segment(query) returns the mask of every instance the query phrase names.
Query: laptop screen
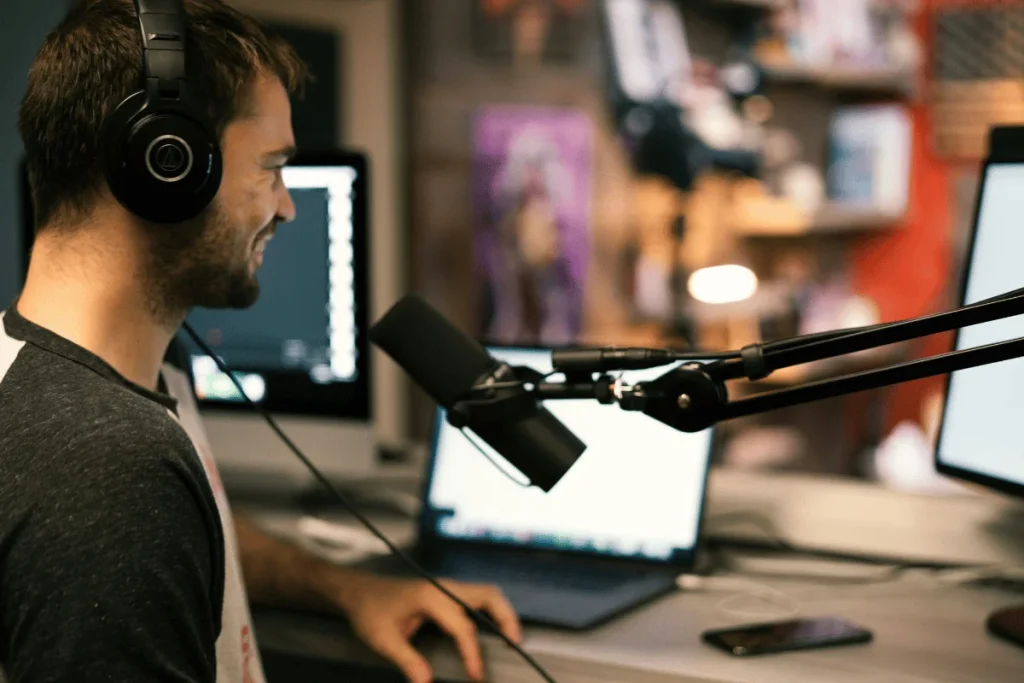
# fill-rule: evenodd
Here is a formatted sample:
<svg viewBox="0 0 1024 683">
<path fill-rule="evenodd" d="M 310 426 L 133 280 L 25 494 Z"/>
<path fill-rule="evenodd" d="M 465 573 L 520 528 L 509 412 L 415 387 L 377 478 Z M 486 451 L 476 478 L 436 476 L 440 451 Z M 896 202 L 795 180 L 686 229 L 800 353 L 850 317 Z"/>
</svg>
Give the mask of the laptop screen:
<svg viewBox="0 0 1024 683">
<path fill-rule="evenodd" d="M 445 412 L 439 408 L 422 521 L 423 534 L 446 538 L 678 563 L 690 562 L 697 541 L 712 443 L 712 429 L 693 434 L 679 432 L 643 414 L 588 400 L 545 401 L 545 406 L 587 445 L 587 450 L 551 492 L 522 487 L 523 476 L 476 436 L 470 434 L 494 462 L 482 455 L 463 433 L 446 423 Z M 490 348 L 490 355 L 513 366 L 527 366 L 546 373 L 552 370 L 550 349 Z M 667 371 L 669 367 L 622 373 L 627 382 L 651 380 Z"/>
</svg>

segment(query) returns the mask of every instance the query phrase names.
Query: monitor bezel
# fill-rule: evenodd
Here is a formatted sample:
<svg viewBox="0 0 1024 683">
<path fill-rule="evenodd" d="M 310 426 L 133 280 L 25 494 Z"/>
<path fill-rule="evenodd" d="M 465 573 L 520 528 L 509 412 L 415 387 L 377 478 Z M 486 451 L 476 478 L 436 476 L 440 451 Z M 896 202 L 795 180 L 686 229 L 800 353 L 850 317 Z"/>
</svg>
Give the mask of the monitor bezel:
<svg viewBox="0 0 1024 683">
<path fill-rule="evenodd" d="M 947 373 L 944 378 L 943 407 L 939 423 L 933 459 L 937 472 L 952 478 L 984 486 L 999 492 L 1017 497 L 1024 498 L 1024 485 L 995 477 L 973 470 L 945 463 L 941 458 L 943 437 L 949 404 L 949 394 L 953 373 Z M 993 166 L 1010 165 L 1024 165 L 1024 147 L 1008 150 L 1004 148 L 998 156 L 992 154 L 982 163 L 980 180 L 973 210 L 972 225 L 968 238 L 965 263 L 959 285 L 958 306 L 963 306 L 971 273 L 979 226 L 981 208 L 988 180 L 989 171 Z M 957 348 L 962 330 L 957 328 L 954 332 L 953 350 Z"/>
<path fill-rule="evenodd" d="M 313 400 L 310 396 L 292 392 L 284 397 L 267 396 L 260 404 L 267 410 L 276 414 L 315 417 L 352 419 L 363 421 L 372 419 L 372 403 L 371 399 L 372 371 L 368 337 L 370 291 L 369 202 L 370 181 L 368 159 L 364 153 L 354 150 L 337 149 L 299 152 L 287 166 L 316 167 L 347 166 L 356 170 L 353 192 L 352 241 L 355 314 L 356 327 L 357 381 L 322 385 L 323 400 Z M 198 399 L 200 407 L 209 414 L 230 414 L 251 412 L 251 408 L 244 402 Z M 282 373 L 275 381 L 282 382 L 294 377 L 294 373 Z"/>
<path fill-rule="evenodd" d="M 435 406 L 432 433 L 426 460 L 420 498 L 422 502 L 417 520 L 417 542 L 426 551 L 436 550 L 441 544 L 453 544 L 464 547 L 483 546 L 511 551 L 537 554 L 591 558 L 653 568 L 670 566 L 682 570 L 691 569 L 696 564 L 702 543 L 708 494 L 708 488 L 714 453 L 717 446 L 718 430 L 712 426 L 706 454 L 707 463 L 700 489 L 696 535 L 693 547 L 687 550 L 680 549 L 667 559 L 649 557 L 642 555 L 628 555 L 585 549 L 543 546 L 485 539 L 449 537 L 438 532 L 431 522 L 433 508 L 430 502 L 429 493 L 434 477 L 440 435 L 443 424 L 441 408 Z M 550 351 L 560 348 L 579 348 L 571 345 L 560 346 L 517 344 L 501 344 L 490 342 L 480 342 L 489 350 L 494 349 L 504 351 Z"/>
</svg>

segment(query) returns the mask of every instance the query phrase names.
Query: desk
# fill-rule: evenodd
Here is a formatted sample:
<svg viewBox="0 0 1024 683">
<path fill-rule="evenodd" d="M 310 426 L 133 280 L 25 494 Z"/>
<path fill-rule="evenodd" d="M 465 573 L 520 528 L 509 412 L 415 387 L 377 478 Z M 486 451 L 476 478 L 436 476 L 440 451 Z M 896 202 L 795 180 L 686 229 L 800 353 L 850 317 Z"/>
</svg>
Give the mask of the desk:
<svg viewBox="0 0 1024 683">
<path fill-rule="evenodd" d="M 801 681 L 839 683 L 968 683 L 1021 681 L 1024 677 L 1024 651 L 986 635 L 983 625 L 986 614 L 999 607 L 1024 601 L 1022 597 L 973 588 L 909 589 L 858 586 L 827 591 L 833 595 L 804 601 L 804 614 L 837 613 L 872 629 L 876 640 L 868 645 L 746 659 L 734 658 L 702 644 L 699 637 L 703 629 L 738 622 L 715 612 L 723 593 L 680 593 L 657 602 L 607 626 L 587 634 L 560 633 L 541 629 L 526 629 L 526 646 L 560 683 L 604 682 L 663 683 L 791 683 Z M 341 620 L 257 609 L 254 624 L 262 647 L 310 656 L 361 661 L 378 661 L 355 641 Z M 483 637 L 484 649 L 491 681 L 498 683 L 537 683 L 538 677 L 496 638 Z M 423 651 L 440 675 L 457 679 L 460 668 L 453 648 L 439 642 Z M 876 595 L 868 600 L 862 597 L 873 590 Z M 786 587 L 796 592 L 798 586 L 792 582 Z"/>
<path fill-rule="evenodd" d="M 699 634 L 705 629 L 758 620 L 733 617 L 717 609 L 723 597 L 736 593 L 736 589 L 676 593 L 589 633 L 579 634 L 532 628 L 526 630 L 526 646 L 560 683 L 587 681 L 649 683 L 790 683 L 796 681 L 840 683 L 974 683 L 1024 680 L 1024 651 L 987 635 L 984 626 L 985 617 L 995 609 L 1024 602 L 1024 595 L 967 586 L 925 584 L 923 575 L 912 573 L 903 581 L 884 584 L 829 585 L 789 579 L 758 580 L 800 600 L 802 615 L 837 614 L 862 624 L 875 633 L 873 644 L 747 659 L 734 658 L 702 644 Z M 317 657 L 376 662 L 373 656 L 351 636 L 342 620 L 270 610 L 255 610 L 254 617 L 260 647 Z M 534 683 L 539 678 L 495 637 L 484 637 L 485 658 L 494 683 Z M 446 641 L 430 644 L 425 651 L 440 675 L 458 679 L 460 668 L 453 648 Z M 412 538 L 409 522 L 385 521 L 385 531 L 400 540 Z M 288 515 L 245 510 L 272 528 L 288 523 Z"/>
<path fill-rule="evenodd" d="M 944 496 L 896 492 L 865 481 L 792 473 L 763 473 L 716 469 L 709 478 L 706 533 L 743 540 L 765 536 L 762 528 L 727 517 L 753 513 L 769 523 L 777 532 L 796 545 L 847 554 L 941 564 L 1024 564 L 1024 503 L 986 490 L 963 486 L 963 495 Z"/>
</svg>

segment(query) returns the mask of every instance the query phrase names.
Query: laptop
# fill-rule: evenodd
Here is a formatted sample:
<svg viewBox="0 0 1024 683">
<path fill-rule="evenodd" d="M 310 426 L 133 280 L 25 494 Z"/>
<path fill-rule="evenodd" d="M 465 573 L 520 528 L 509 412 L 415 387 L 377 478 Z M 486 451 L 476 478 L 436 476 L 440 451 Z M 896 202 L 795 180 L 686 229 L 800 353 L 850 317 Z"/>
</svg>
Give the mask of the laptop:
<svg viewBox="0 0 1024 683">
<path fill-rule="evenodd" d="M 675 589 L 677 575 L 691 570 L 695 564 L 713 437 L 711 429 L 695 434 L 681 433 L 644 415 L 590 400 L 545 401 L 545 406 L 587 445 L 586 452 L 550 493 L 522 486 L 523 476 L 481 440 L 474 440 L 490 457 L 484 457 L 464 434 L 447 423 L 444 409 L 437 410 L 435 431 L 428 459 L 423 501 L 414 556 L 435 574 L 460 581 L 494 583 L 502 588 L 524 622 L 571 629 L 589 629 Z M 545 373 L 552 371 L 550 348 L 488 347 L 492 356 L 513 366 L 530 367 Z M 626 381 L 645 381 L 659 376 L 671 367 L 622 373 Z"/>
</svg>

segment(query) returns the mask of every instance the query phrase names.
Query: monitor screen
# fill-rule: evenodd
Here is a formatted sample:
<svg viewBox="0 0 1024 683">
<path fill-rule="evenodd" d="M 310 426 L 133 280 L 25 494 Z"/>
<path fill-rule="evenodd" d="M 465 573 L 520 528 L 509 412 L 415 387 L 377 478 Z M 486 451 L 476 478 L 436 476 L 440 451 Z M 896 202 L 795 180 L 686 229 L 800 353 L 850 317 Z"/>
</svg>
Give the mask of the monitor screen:
<svg viewBox="0 0 1024 683">
<path fill-rule="evenodd" d="M 280 225 L 268 246 L 257 276 L 260 288 L 259 300 L 248 309 L 234 310 L 195 308 L 187 317 L 190 324 L 237 375 L 247 395 L 274 412 L 359 418 L 369 416 L 367 353 L 365 334 L 367 310 L 366 285 L 365 166 L 358 155 L 339 154 L 313 159 L 299 157 L 282 172 L 298 213 L 294 222 Z M 196 394 L 206 407 L 245 407 L 241 394 L 210 358 L 188 340 Z"/>
<path fill-rule="evenodd" d="M 545 401 L 545 406 L 587 445 L 587 450 L 550 493 L 521 486 L 522 475 L 482 442 L 476 440 L 494 461 L 483 456 L 465 436 L 445 421 L 444 410 L 439 410 L 422 523 L 424 533 L 448 538 L 584 552 L 660 561 L 683 562 L 691 558 L 698 536 L 712 445 L 712 429 L 690 435 L 673 429 L 641 413 L 625 411 L 615 405 L 603 405 L 594 400 Z M 513 366 L 527 366 L 546 373 L 552 369 L 549 349 L 489 348 L 492 356 Z M 671 366 L 622 374 L 628 382 L 650 380 L 666 372 Z"/>
<path fill-rule="evenodd" d="M 954 372 L 950 377 L 943 421 L 936 458 L 940 471 L 990 485 L 1000 489 L 1024 493 L 1024 469 L 1024 435 L 1019 424 L 1024 416 L 1024 358 Z M 1024 163 L 991 163 L 986 165 L 980 188 L 972 247 L 967 265 L 963 304 L 971 304 L 1024 287 L 1024 271 L 1021 267 L 1021 256 L 1024 252 L 1024 231 L 1020 222 L 1024 211 Z M 956 349 L 964 349 L 1024 337 L 1024 315 L 963 328 L 957 335 Z"/>
</svg>

